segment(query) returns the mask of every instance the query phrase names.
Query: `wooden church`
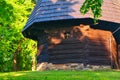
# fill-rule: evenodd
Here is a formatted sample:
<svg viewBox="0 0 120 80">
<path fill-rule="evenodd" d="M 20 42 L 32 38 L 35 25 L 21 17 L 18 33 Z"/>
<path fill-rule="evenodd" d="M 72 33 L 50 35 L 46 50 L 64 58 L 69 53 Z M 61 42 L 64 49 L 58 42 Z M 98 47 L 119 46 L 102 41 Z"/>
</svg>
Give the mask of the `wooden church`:
<svg viewBox="0 0 120 80">
<path fill-rule="evenodd" d="M 98 24 L 94 24 L 93 21 L 93 16 L 91 12 L 86 13 L 88 14 L 82 15 L 79 11 L 79 10 L 85 0 L 38 0 L 36 5 L 25 26 L 22 32 L 25 37 L 35 40 L 38 42 L 38 46 L 37 63 L 39 65 L 45 62 L 55 64 L 59 64 L 57 65 L 63 64 L 76 63 L 81 64 L 85 67 L 88 65 L 97 65 L 99 66 L 104 65 L 109 66 L 112 68 L 119 68 L 120 66 L 120 16 L 120 2 L 117 0 L 103 0 L 104 2 L 102 8 L 103 12 L 102 13 L 102 17 L 99 19 Z"/>
</svg>

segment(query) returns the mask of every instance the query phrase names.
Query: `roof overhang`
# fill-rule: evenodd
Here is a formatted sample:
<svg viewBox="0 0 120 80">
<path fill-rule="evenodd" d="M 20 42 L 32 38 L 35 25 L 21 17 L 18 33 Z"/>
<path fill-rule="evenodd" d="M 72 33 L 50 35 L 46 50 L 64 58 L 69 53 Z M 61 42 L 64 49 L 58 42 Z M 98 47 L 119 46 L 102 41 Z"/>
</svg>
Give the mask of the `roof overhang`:
<svg viewBox="0 0 120 80">
<path fill-rule="evenodd" d="M 45 29 L 49 30 L 53 28 L 68 27 L 77 26 L 81 24 L 90 25 L 92 28 L 105 30 L 110 31 L 113 33 L 114 31 L 120 27 L 120 24 L 118 23 L 111 22 L 109 21 L 100 20 L 99 19 L 98 24 L 94 24 L 93 19 L 91 18 L 83 18 L 79 19 L 70 19 L 58 20 L 54 21 L 54 20 L 52 21 L 38 22 L 33 23 L 30 27 L 23 30 L 22 32 L 25 37 L 30 38 L 34 40 L 37 40 L 37 37 L 44 32 Z M 113 35 L 115 38 L 118 44 L 119 43 L 120 45 L 120 29 L 116 31 Z"/>
</svg>

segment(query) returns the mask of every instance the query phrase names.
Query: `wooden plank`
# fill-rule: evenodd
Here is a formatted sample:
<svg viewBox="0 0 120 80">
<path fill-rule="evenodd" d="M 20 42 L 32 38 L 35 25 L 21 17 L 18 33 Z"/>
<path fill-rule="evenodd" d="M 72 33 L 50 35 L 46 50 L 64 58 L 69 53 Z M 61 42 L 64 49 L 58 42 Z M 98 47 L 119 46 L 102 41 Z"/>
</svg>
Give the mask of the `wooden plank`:
<svg viewBox="0 0 120 80">
<path fill-rule="evenodd" d="M 120 45 L 118 45 L 118 62 L 120 68 Z"/>
<path fill-rule="evenodd" d="M 108 46 L 108 42 L 104 43 L 106 42 L 89 42 L 88 45 L 95 46 L 104 46 L 104 48 L 107 44 Z"/>
<path fill-rule="evenodd" d="M 74 52 L 70 51 L 65 53 L 64 51 L 61 53 L 56 53 L 52 52 L 54 53 L 49 53 L 50 56 L 59 55 L 66 55 L 64 56 L 69 55 L 75 55 L 73 54 L 77 55 L 75 54 L 81 55 L 85 55 L 85 52 Z"/>
<path fill-rule="evenodd" d="M 87 55 L 89 55 L 89 57 L 98 57 L 98 56 L 102 57 L 100 56 L 105 57 L 109 55 L 107 54 L 102 54 L 104 53 L 100 54 L 95 53 L 95 54 L 92 53 Z"/>
<path fill-rule="evenodd" d="M 95 52 L 91 52 L 87 51 L 89 52 L 85 51 L 87 52 L 83 52 L 79 53 L 81 52 L 71 53 L 73 52 L 65 53 L 49 53 L 50 56 L 59 55 L 77 55 L 75 54 L 80 55 L 84 55 L 82 56 L 87 55 L 91 56 L 90 57 L 94 56 L 98 57 L 96 56 L 108 56 L 109 58 L 109 56 L 106 52 L 100 51 L 102 52 L 97 52 L 93 51 Z"/>
<path fill-rule="evenodd" d="M 106 39 L 107 40 L 103 40 L 91 39 L 87 39 L 88 42 L 87 43 L 92 44 L 90 45 L 95 44 L 101 45 L 104 44 L 108 44 L 108 40 Z M 87 41 L 74 40 L 75 39 L 71 40 L 63 39 L 61 43 L 62 44 L 79 44 L 77 43 L 81 44 L 86 43 L 86 42 Z"/>
<path fill-rule="evenodd" d="M 91 60 L 112 60 L 107 56 L 88 56 L 88 58 L 86 59 Z"/>
<path fill-rule="evenodd" d="M 57 45 L 50 49 L 48 50 L 60 50 L 65 49 L 63 50 L 70 49 L 86 49 L 93 50 L 91 49 L 98 50 L 107 50 L 107 48 L 103 46 L 103 47 L 99 45 L 90 45 L 82 44 L 76 43 L 78 44 L 70 44 L 64 45 L 66 44 L 62 45 L 61 44 Z"/>
<path fill-rule="evenodd" d="M 57 64 L 62 63 L 84 63 L 85 61 L 85 59 L 58 59 L 54 60 L 50 60 L 49 62 Z"/>
<path fill-rule="evenodd" d="M 111 61 L 109 60 L 91 60 L 87 63 L 90 64 L 91 64 L 98 65 L 96 64 L 101 65 L 111 65 Z"/>
<path fill-rule="evenodd" d="M 111 62 L 111 60 L 107 58 L 106 59 L 104 58 L 98 58 L 100 59 L 95 58 L 93 59 L 88 59 L 89 62 L 91 62 L 102 61 L 100 62 L 104 61 L 102 62 L 106 61 Z"/>
<path fill-rule="evenodd" d="M 107 38 L 109 37 L 100 39 L 99 37 L 93 35 L 90 37 L 88 37 L 89 41 L 98 42 L 108 42 L 108 39 Z M 104 36 L 103 34 L 102 36 Z"/>
<path fill-rule="evenodd" d="M 94 54 L 84 53 L 78 54 L 80 53 L 75 53 L 71 54 L 55 54 L 57 55 L 53 54 L 51 55 L 50 53 L 50 59 L 61 59 L 65 58 L 63 59 L 67 58 L 71 59 L 69 58 L 85 58 L 85 56 L 88 60 L 90 58 L 91 59 L 95 59 L 96 58 L 101 59 L 99 58 L 104 59 L 108 59 L 108 55 L 106 54 Z M 88 57 L 87 58 L 87 56 L 88 56 Z"/>
<path fill-rule="evenodd" d="M 76 44 L 70 44 L 64 45 L 66 44 L 62 45 L 61 44 L 59 45 L 54 46 L 51 50 L 58 50 L 65 49 L 63 50 L 68 49 L 77 49 L 75 48 L 79 49 L 83 49 L 84 48 L 84 44 L 78 44 L 80 43 Z"/>
<path fill-rule="evenodd" d="M 98 65 L 96 64 L 103 65 L 110 65 L 111 63 L 111 61 L 109 60 L 92 60 L 82 59 L 78 58 L 80 59 L 53 59 L 52 61 L 52 59 L 48 62 L 57 64 L 64 63 L 78 63 L 89 64 L 93 65 L 94 64 Z"/>
<path fill-rule="evenodd" d="M 105 58 L 95 58 L 93 59 L 88 59 L 89 61 L 89 63 L 100 63 L 98 64 L 102 63 L 103 65 L 103 63 L 108 64 L 109 63 L 110 65 L 111 61 L 112 60 Z"/>
<path fill-rule="evenodd" d="M 71 50 L 67 49 L 68 50 L 54 50 L 48 53 L 51 54 L 66 54 L 79 53 L 84 53 L 86 51 L 82 49 L 78 49 L 74 50 L 76 49 Z"/>
<path fill-rule="evenodd" d="M 60 55 L 62 54 L 58 55 L 54 55 L 52 56 L 51 54 L 50 59 L 69 59 L 78 58 L 82 58 L 80 59 L 85 58 L 84 56 L 86 55 L 82 54 L 70 54 L 64 55 L 66 54 Z"/>
<path fill-rule="evenodd" d="M 95 49 L 93 50 L 92 48 L 89 53 L 91 55 L 95 54 L 93 55 L 99 55 L 99 54 L 101 55 L 105 55 L 109 56 L 110 55 L 109 48 L 108 50 L 102 49 L 104 50 L 100 49 L 99 50 Z"/>
<path fill-rule="evenodd" d="M 77 43 L 81 42 L 82 43 L 81 41 L 75 38 L 69 38 L 67 39 L 63 39 L 62 42 L 65 43 L 70 43 L 70 42 L 74 43 L 78 42 Z"/>
<path fill-rule="evenodd" d="M 88 45 L 87 48 L 91 50 L 92 49 L 97 50 L 95 49 L 100 50 L 98 49 L 103 50 L 107 50 L 105 46 L 95 45 Z"/>
<path fill-rule="evenodd" d="M 101 50 L 103 51 L 99 50 L 95 51 L 97 50 L 92 50 L 82 49 L 75 49 L 71 50 L 67 49 L 68 50 L 54 50 L 49 52 L 50 56 L 52 54 L 66 54 L 64 55 L 71 54 L 75 54 L 73 53 L 82 54 L 86 54 L 87 53 L 91 55 L 98 55 L 96 54 L 100 55 L 98 54 L 103 55 L 105 54 L 106 55 L 109 53 L 106 51 Z"/>
</svg>

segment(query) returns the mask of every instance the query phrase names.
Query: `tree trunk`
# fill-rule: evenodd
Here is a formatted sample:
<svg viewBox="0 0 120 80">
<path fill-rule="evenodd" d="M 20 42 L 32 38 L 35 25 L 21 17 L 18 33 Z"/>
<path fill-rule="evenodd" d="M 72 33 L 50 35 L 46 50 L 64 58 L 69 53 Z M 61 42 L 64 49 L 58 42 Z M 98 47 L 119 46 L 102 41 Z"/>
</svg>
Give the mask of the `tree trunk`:
<svg viewBox="0 0 120 80">
<path fill-rule="evenodd" d="M 13 61 L 14 65 L 14 71 L 17 71 L 17 62 L 16 57 L 17 55 L 15 50 L 14 55 L 14 63 Z"/>
</svg>

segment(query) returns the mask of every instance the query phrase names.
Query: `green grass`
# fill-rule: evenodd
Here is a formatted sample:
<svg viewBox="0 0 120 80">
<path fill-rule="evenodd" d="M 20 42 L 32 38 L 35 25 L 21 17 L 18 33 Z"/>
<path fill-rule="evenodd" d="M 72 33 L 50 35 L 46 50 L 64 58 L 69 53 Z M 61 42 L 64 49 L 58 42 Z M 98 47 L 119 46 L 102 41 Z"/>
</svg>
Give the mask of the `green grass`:
<svg viewBox="0 0 120 80">
<path fill-rule="evenodd" d="M 120 80 L 120 71 L 41 71 L 43 72 L 37 71 L 21 71 L 19 72 L 12 72 L 0 73 L 0 80 Z"/>
</svg>

